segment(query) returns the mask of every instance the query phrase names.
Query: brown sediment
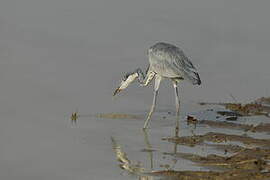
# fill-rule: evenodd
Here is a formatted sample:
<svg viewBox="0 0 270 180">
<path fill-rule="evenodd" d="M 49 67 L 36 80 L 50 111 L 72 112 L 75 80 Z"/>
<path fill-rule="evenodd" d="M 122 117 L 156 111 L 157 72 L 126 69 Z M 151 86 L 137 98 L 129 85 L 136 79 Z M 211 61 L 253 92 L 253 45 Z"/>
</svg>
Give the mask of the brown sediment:
<svg viewBox="0 0 270 180">
<path fill-rule="evenodd" d="M 205 120 L 201 120 L 197 122 L 199 123 L 197 124 L 203 124 L 207 125 L 211 127 L 223 128 L 227 128 L 241 130 L 247 131 L 252 129 L 253 128 L 255 127 L 252 125 L 242 124 L 234 123 L 223 121 L 217 121 Z"/>
<path fill-rule="evenodd" d="M 270 97 L 262 97 L 257 99 L 256 98 L 255 103 L 260 104 L 265 104 L 270 105 Z"/>
<path fill-rule="evenodd" d="M 256 126 L 252 125 L 244 124 L 234 123 L 223 121 L 217 121 L 205 120 L 196 121 L 199 123 L 197 124 L 203 124 L 207 125 L 211 127 L 221 128 L 225 128 L 241 130 L 247 131 L 258 132 L 270 132 L 270 123 L 262 123 Z"/>
<path fill-rule="evenodd" d="M 203 135 L 199 135 L 180 137 L 174 137 L 162 138 L 165 140 L 175 143 L 175 147 L 179 144 L 188 146 L 203 145 L 214 148 L 218 150 L 224 151 L 224 155 L 210 154 L 206 156 L 201 156 L 200 154 L 184 153 L 177 151 L 163 153 L 163 160 L 166 155 L 171 155 L 173 160 L 173 165 L 163 164 L 158 166 L 163 170 L 157 171 L 148 171 L 148 169 L 144 167 L 142 163 L 136 163 L 128 158 L 127 154 L 123 152 L 120 146 L 112 139 L 114 148 L 120 167 L 126 171 L 134 175 L 139 176 L 139 179 L 154 179 L 153 176 L 158 176 L 163 179 L 180 180 L 236 180 L 240 179 L 251 180 L 257 179 L 262 180 L 270 179 L 270 139 L 259 139 L 248 136 L 244 134 L 247 131 L 251 131 L 257 137 L 256 132 L 270 132 L 270 123 L 262 123 L 258 125 L 242 124 L 234 122 L 222 121 L 200 120 L 199 117 L 187 116 L 187 123 L 200 124 L 204 124 L 216 128 L 220 128 L 235 129 L 243 131 L 243 135 L 236 135 L 212 132 L 207 133 Z M 262 115 L 267 115 L 270 111 L 270 106 L 265 106 L 262 104 L 257 104 L 258 100 L 254 103 L 246 104 L 245 105 L 233 103 L 224 103 L 216 104 L 225 106 L 229 111 L 217 111 L 219 117 L 223 116 L 231 118 L 234 120 L 240 116 Z M 209 171 L 191 171 L 190 169 L 187 171 L 178 171 L 174 170 L 175 161 L 179 158 L 188 159 L 196 164 L 200 167 L 209 168 Z M 103 118 L 129 118 L 131 117 L 115 114 L 106 114 Z M 153 158 L 153 151 L 160 151 L 150 146 L 141 150 L 142 152 L 146 152 L 152 155 L 151 158 Z M 261 102 L 264 102 L 269 99 L 262 99 Z M 233 142 L 239 142 L 237 146 Z M 139 119 L 142 117 L 135 117 Z"/>
<path fill-rule="evenodd" d="M 142 119 L 142 117 L 135 115 L 128 114 L 118 113 L 100 113 L 102 114 L 98 114 L 97 117 L 101 118 L 114 119 Z"/>
<path fill-rule="evenodd" d="M 178 137 L 174 137 L 162 138 L 162 140 L 166 140 L 170 142 L 172 142 L 178 144 L 184 145 L 191 146 L 191 147 L 199 144 L 202 144 L 204 140 L 203 137 L 196 135 L 194 136 L 188 136 Z"/>
<path fill-rule="evenodd" d="M 225 150 L 236 152 L 235 154 L 228 156 L 222 156 L 211 154 L 205 157 L 189 153 L 163 153 L 165 154 L 169 154 L 175 157 L 175 158 L 179 157 L 187 159 L 199 164 L 201 166 L 214 167 L 219 169 L 219 171 L 181 171 L 169 170 L 171 165 L 167 164 L 159 166 L 167 170 L 155 171 L 150 172 L 143 168 L 142 164 L 136 164 L 129 160 L 127 154 L 123 152 L 121 148 L 112 137 L 113 148 L 116 153 L 116 156 L 120 164 L 119 165 L 121 168 L 132 174 L 140 177 L 140 179 L 153 179 L 153 176 L 163 177 L 165 179 L 180 180 L 232 180 L 243 179 L 250 180 L 257 179 L 259 180 L 270 179 L 270 165 L 266 163 L 270 160 L 270 149 L 255 148 L 249 149 L 240 146 L 234 145 L 213 145 Z M 181 139 L 184 143 L 184 139 L 192 138 L 192 141 L 197 140 L 202 144 L 204 140 L 218 142 L 229 141 L 240 141 L 246 143 L 253 143 L 265 146 L 267 143 L 269 148 L 269 140 L 254 139 L 249 137 L 223 134 L 219 133 L 207 133 L 206 135 L 198 136 L 174 138 L 173 140 L 176 141 Z M 169 141 L 173 138 L 167 138 Z M 256 140 L 259 143 L 255 143 Z"/>
<path fill-rule="evenodd" d="M 262 123 L 258 125 L 253 128 L 254 131 L 259 132 L 270 132 L 270 123 Z"/>
<path fill-rule="evenodd" d="M 243 105 L 242 104 L 238 104 L 228 103 L 230 104 L 226 104 L 225 107 L 226 108 L 236 112 L 244 116 L 259 115 L 267 115 L 270 111 L 269 112 L 270 108 L 268 107 L 266 107 L 261 104 L 252 103 Z"/>
<path fill-rule="evenodd" d="M 228 144 L 207 144 L 207 146 L 213 147 L 218 150 L 224 151 L 224 154 L 230 153 L 234 153 L 245 150 L 246 148 L 243 147 L 238 145 Z"/>
<path fill-rule="evenodd" d="M 242 179 L 249 180 L 255 180 L 253 179 L 260 180 L 265 180 L 270 178 L 270 173 L 268 172 L 262 173 L 258 171 L 253 171 L 249 170 L 243 171 L 245 170 L 237 170 L 222 172 L 216 172 L 210 171 L 206 172 L 200 171 L 178 171 L 169 170 L 165 171 L 157 171 L 149 173 L 146 173 L 150 176 L 164 176 L 174 180 L 238 180 Z"/>
<path fill-rule="evenodd" d="M 225 108 L 230 110 L 242 116 L 246 116 L 261 115 L 269 116 L 270 110 L 270 106 L 267 106 L 263 104 L 255 103 L 242 104 L 240 103 L 213 103 L 201 102 L 200 105 L 220 105 L 225 107 Z"/>
<path fill-rule="evenodd" d="M 201 171 L 170 171 L 172 170 L 164 171 L 160 171 L 152 172 L 151 175 L 170 177 L 174 179 L 195 180 L 228 180 L 245 179 L 249 180 L 258 179 L 270 179 L 270 165 L 266 163 L 270 158 L 270 149 L 252 148 L 254 149 L 243 149 L 237 153 L 233 155 L 228 157 L 220 156 L 212 154 L 205 157 L 189 153 L 171 153 L 172 156 L 184 158 L 192 161 L 198 163 L 203 166 L 222 167 L 227 170 L 220 172 L 207 171 L 209 172 Z"/>
<path fill-rule="evenodd" d="M 266 146 L 270 147 L 270 140 L 268 139 L 257 139 L 250 137 L 246 136 L 234 135 L 219 133 L 210 132 L 204 135 L 187 136 L 181 137 L 175 137 L 163 138 L 163 140 L 167 140 L 174 143 L 192 146 L 199 144 L 201 144 L 205 141 L 209 141 L 219 143 L 219 142 L 236 141 L 241 142 L 247 145 L 252 144 L 250 145 Z"/>
<path fill-rule="evenodd" d="M 270 150 L 268 149 L 255 148 L 251 149 L 246 149 L 242 150 L 235 154 L 230 156 L 220 156 L 213 154 L 211 154 L 207 156 L 201 156 L 189 153 L 182 153 L 170 154 L 176 157 L 179 157 L 187 159 L 200 164 L 200 165 L 207 166 L 223 167 L 233 169 L 245 169 L 256 170 L 260 171 L 265 169 L 267 165 L 267 160 L 270 160 Z"/>
</svg>

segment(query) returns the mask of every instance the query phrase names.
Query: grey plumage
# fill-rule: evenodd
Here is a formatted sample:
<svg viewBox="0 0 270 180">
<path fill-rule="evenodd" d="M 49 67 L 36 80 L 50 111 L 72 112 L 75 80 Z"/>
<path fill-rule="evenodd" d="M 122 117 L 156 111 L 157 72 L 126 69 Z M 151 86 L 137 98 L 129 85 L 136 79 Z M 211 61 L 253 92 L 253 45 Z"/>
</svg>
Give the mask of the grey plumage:
<svg viewBox="0 0 270 180">
<path fill-rule="evenodd" d="M 159 74 L 164 77 L 186 79 L 195 85 L 196 84 L 200 85 L 201 81 L 198 73 L 197 70 L 186 55 L 184 53 L 181 49 L 173 45 L 167 43 L 161 42 L 159 42 L 149 48 L 148 52 L 150 67 L 158 74 Z"/>
<path fill-rule="evenodd" d="M 159 42 L 149 48 L 148 51 L 149 65 L 146 71 L 146 76 L 139 67 L 134 71 L 125 75 L 122 81 L 120 86 L 115 90 L 114 95 L 118 94 L 122 90 L 128 87 L 128 85 L 137 78 L 141 86 L 147 86 L 155 76 L 154 95 L 153 102 L 151 108 L 144 125 L 144 129 L 147 128 L 149 120 L 150 120 L 151 116 L 154 111 L 156 103 L 156 99 L 160 83 L 163 78 L 168 78 L 172 80 L 173 86 L 175 90 L 176 113 L 177 117 L 179 115 L 180 103 L 178 92 L 178 88 L 177 85 L 180 80 L 187 80 L 195 85 L 201 85 L 201 80 L 197 70 L 189 59 L 184 53 L 181 49 L 171 44 L 166 43 L 162 42 Z"/>
</svg>

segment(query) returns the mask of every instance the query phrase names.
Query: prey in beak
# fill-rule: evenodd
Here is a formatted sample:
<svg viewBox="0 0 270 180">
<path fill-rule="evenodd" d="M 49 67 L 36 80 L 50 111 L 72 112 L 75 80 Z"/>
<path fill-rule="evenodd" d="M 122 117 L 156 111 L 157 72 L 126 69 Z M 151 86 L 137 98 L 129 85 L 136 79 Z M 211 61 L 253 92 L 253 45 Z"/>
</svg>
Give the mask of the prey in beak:
<svg viewBox="0 0 270 180">
<path fill-rule="evenodd" d="M 136 72 L 134 73 L 130 73 L 126 74 L 121 82 L 119 87 L 114 91 L 113 96 L 114 96 L 120 92 L 128 87 L 130 83 L 131 84 L 138 76 L 138 73 Z"/>
</svg>

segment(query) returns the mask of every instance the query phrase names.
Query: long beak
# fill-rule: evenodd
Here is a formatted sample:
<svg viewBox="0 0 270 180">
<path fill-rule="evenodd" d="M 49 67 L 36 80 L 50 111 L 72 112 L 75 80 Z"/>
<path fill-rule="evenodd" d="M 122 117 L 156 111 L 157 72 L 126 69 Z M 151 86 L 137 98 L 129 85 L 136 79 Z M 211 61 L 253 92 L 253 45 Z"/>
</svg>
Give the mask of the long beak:
<svg viewBox="0 0 270 180">
<path fill-rule="evenodd" d="M 121 90 L 119 86 L 114 92 L 113 95 L 114 96 L 120 92 Z"/>
<path fill-rule="evenodd" d="M 121 91 L 127 88 L 129 85 L 130 84 L 138 77 L 138 74 L 136 73 L 132 73 L 134 74 L 130 74 L 127 79 L 121 81 L 121 82 L 118 88 L 114 91 L 113 96 L 114 96 L 120 92 Z"/>
</svg>

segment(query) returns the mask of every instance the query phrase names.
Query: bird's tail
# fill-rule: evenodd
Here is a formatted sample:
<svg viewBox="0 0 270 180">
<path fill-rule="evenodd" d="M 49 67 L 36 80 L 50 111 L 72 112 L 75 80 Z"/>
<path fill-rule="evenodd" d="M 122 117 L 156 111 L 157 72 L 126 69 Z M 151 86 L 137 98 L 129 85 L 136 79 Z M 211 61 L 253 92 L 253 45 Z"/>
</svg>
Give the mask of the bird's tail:
<svg viewBox="0 0 270 180">
<path fill-rule="evenodd" d="M 191 71 L 193 72 L 185 73 L 185 78 L 189 81 L 194 85 L 201 85 L 201 80 L 199 74 L 197 72 Z"/>
<path fill-rule="evenodd" d="M 197 79 L 196 83 L 197 85 L 201 85 L 201 81 L 200 77 L 198 73 L 195 73 L 196 77 L 196 81 Z"/>
</svg>

